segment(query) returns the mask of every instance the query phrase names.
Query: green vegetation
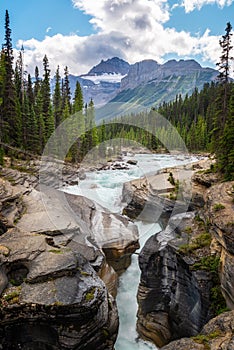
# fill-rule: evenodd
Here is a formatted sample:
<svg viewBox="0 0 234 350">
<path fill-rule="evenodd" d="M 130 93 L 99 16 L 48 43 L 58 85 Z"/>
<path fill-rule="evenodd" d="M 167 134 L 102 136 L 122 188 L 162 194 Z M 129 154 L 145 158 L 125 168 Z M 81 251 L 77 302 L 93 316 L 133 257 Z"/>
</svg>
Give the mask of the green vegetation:
<svg viewBox="0 0 234 350">
<path fill-rule="evenodd" d="M 204 270 L 212 272 L 217 273 L 219 266 L 220 262 L 220 258 L 212 255 L 213 256 L 206 256 L 202 258 L 201 259 L 200 261 L 195 263 L 192 267 L 193 270 Z"/>
<path fill-rule="evenodd" d="M 214 205 L 213 210 L 217 212 L 218 211 L 223 210 L 221 209 L 225 209 L 225 206 L 223 205 L 224 204 L 218 203 Z"/>
<path fill-rule="evenodd" d="M 206 247 L 209 247 L 211 243 L 211 236 L 209 233 L 205 232 L 200 234 L 193 239 L 192 240 L 190 243 L 186 244 L 180 246 L 179 251 L 181 253 L 186 254 L 191 253 L 198 249 Z"/>
<path fill-rule="evenodd" d="M 85 296 L 85 300 L 88 302 L 94 299 L 95 295 L 96 288 L 94 287 L 92 288 L 87 292 Z"/>
<path fill-rule="evenodd" d="M 229 310 L 227 307 L 226 302 L 223 296 L 221 289 L 220 283 L 218 281 L 217 283 L 211 290 L 211 306 L 213 311 L 215 315 L 218 315 L 224 312 Z M 218 279 L 218 276 L 217 277 Z"/>
<path fill-rule="evenodd" d="M 63 254 L 63 252 L 59 249 L 52 249 L 48 251 L 55 254 Z"/>
<path fill-rule="evenodd" d="M 200 334 L 192 338 L 195 342 L 199 344 L 203 344 L 205 349 L 205 350 L 209 350 L 211 349 L 209 343 L 211 340 L 216 339 L 216 338 L 221 336 L 223 334 L 219 331 L 221 330 L 217 330 L 207 335 Z"/>
<path fill-rule="evenodd" d="M 36 67 L 33 81 L 29 73 L 25 78 L 23 55 L 23 50 L 19 52 L 16 62 L 14 62 L 9 15 L 6 10 L 5 19 L 5 37 L 0 56 L 0 165 L 3 164 L 3 151 L 8 156 L 14 156 L 13 148 L 21 149 L 34 154 L 41 154 L 53 131 L 66 120 L 68 122 L 67 133 L 61 133 L 58 140 L 51 147 L 57 156 L 62 145 L 69 141 L 72 145 L 66 156 L 66 160 L 79 163 L 92 148 L 94 160 L 101 156 L 109 158 L 118 153 L 122 147 L 132 145 L 133 141 L 153 151 L 173 149 L 186 152 L 186 147 L 191 151 L 211 151 L 217 154 L 217 168 L 226 180 L 234 179 L 234 83 L 229 80 L 232 27 L 228 22 L 224 35 L 220 41 L 221 52 L 217 82 L 206 83 L 200 92 L 197 87 L 190 95 L 183 96 L 183 90 L 173 102 L 164 102 L 159 106 L 155 107 L 154 85 L 150 84 L 151 91 L 141 91 L 142 87 L 137 87 L 143 99 L 147 98 L 152 107 L 150 111 L 143 111 L 137 114 L 132 113 L 115 119 L 113 123 L 102 122 L 98 127 L 95 123 L 95 107 L 92 99 L 84 105 L 82 89 L 77 81 L 73 101 L 71 97 L 68 66 L 64 68 L 63 78 L 61 78 L 60 67 L 56 69 L 54 90 L 51 92 L 50 81 L 51 77 L 48 57 L 45 55 L 42 62 L 43 68 L 42 72 Z M 169 175 L 169 181 L 178 188 L 171 195 L 171 200 L 179 197 L 178 186 L 173 177 Z M 185 78 L 184 84 L 190 85 L 190 78 Z M 140 121 L 141 125 L 135 126 L 135 120 Z M 209 170 L 216 171 L 215 166 Z M 160 119 L 158 113 L 164 117 Z M 181 136 L 185 144 L 181 143 Z M 131 90 L 129 94 L 135 93 Z"/>
<path fill-rule="evenodd" d="M 170 185 L 175 186 L 175 180 L 172 172 L 170 172 L 169 174 L 168 181 L 172 184 Z"/>
<path fill-rule="evenodd" d="M 2 299 L 6 302 L 8 302 L 10 304 L 18 303 L 19 299 L 20 291 L 21 291 L 21 287 L 19 286 L 18 288 L 14 287 L 14 290 L 10 291 L 9 289 L 9 293 L 6 293 L 4 294 Z"/>
</svg>

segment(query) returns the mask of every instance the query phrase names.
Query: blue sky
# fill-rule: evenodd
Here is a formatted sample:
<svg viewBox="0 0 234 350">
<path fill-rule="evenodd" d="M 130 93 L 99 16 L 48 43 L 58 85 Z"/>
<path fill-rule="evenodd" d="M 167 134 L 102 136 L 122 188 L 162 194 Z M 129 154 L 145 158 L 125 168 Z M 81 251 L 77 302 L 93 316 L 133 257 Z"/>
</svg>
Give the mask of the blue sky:
<svg viewBox="0 0 234 350">
<path fill-rule="evenodd" d="M 3 44 L 4 36 L 4 24 L 5 10 L 8 9 L 10 16 L 13 44 L 15 48 L 19 48 L 23 42 L 25 49 L 25 59 L 28 71 L 32 72 L 37 64 L 40 68 L 43 55 L 47 54 L 53 72 L 58 64 L 63 67 L 67 64 L 72 74 L 79 74 L 87 72 L 91 67 L 102 59 L 118 56 L 132 63 L 147 58 L 151 58 L 161 62 L 173 58 L 196 58 L 202 65 L 214 67 L 219 55 L 219 38 L 223 33 L 228 20 L 234 25 L 234 0 L 98 0 L 0 0 L 0 40 Z"/>
</svg>

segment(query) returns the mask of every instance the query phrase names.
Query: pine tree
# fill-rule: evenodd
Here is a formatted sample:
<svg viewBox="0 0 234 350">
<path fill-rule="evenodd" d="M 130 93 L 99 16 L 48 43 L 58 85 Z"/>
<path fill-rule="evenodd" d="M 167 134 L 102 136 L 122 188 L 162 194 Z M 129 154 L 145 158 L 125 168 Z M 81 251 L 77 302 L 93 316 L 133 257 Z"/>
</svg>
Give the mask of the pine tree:
<svg viewBox="0 0 234 350">
<path fill-rule="evenodd" d="M 5 56 L 2 51 L 0 57 L 0 142 L 5 140 L 3 138 L 4 132 L 6 128 L 4 124 L 5 122 L 3 118 L 3 111 L 2 107 L 3 101 L 4 83 L 5 79 Z"/>
<path fill-rule="evenodd" d="M 217 160 L 217 164 L 219 169 L 222 174 L 229 173 L 230 175 L 230 170 L 226 171 L 229 167 L 229 159 L 230 149 L 227 143 L 228 138 L 232 142 L 232 139 L 229 134 L 229 130 L 226 128 L 232 128 L 232 114 L 229 110 L 229 103 L 231 92 L 231 83 L 229 82 L 230 70 L 231 62 L 233 59 L 231 52 L 233 48 L 231 44 L 232 28 L 230 22 L 228 22 L 225 30 L 225 34 L 219 42 L 222 49 L 222 54 L 220 58 L 220 62 L 217 64 L 219 68 L 219 73 L 218 77 L 219 81 L 218 92 L 218 96 L 216 100 L 216 114 L 214 122 L 213 139 L 213 148 L 215 152 Z M 234 145 L 231 143 L 231 148 Z"/>
<path fill-rule="evenodd" d="M 226 180 L 234 180 L 234 84 L 232 83 L 231 97 L 230 99 L 228 113 L 222 139 L 221 140 L 221 147 L 223 151 L 218 160 L 219 160 L 219 166 L 224 176 L 225 181 Z"/>
<path fill-rule="evenodd" d="M 66 66 L 64 70 L 64 76 L 62 92 L 62 110 L 63 110 L 68 107 L 69 109 L 69 113 L 70 115 L 72 111 L 71 106 L 71 93 L 70 89 L 69 74 L 68 67 Z"/>
<path fill-rule="evenodd" d="M 51 110 L 50 87 L 50 72 L 48 59 L 46 55 L 45 54 L 43 61 L 44 72 L 41 86 L 42 104 L 42 110 L 45 129 L 45 140 L 47 141 L 51 135 L 54 129 L 54 122 L 52 122 Z"/>
<path fill-rule="evenodd" d="M 72 108 L 74 114 L 73 119 L 74 117 L 74 127 L 72 132 L 74 133 L 74 132 L 79 135 L 77 140 L 74 144 L 71 149 L 72 161 L 75 162 L 79 162 L 81 161 L 83 156 L 83 152 L 82 147 L 84 143 L 85 121 L 83 111 L 83 95 L 81 87 L 79 82 L 77 80 L 74 96 Z"/>
<path fill-rule="evenodd" d="M 5 71 L 3 85 L 3 102 L 2 107 L 4 130 L 4 134 L 2 135 L 4 142 L 9 142 L 15 145 L 19 145 L 19 129 L 20 127 L 18 118 L 17 120 L 16 101 L 16 96 L 13 78 L 14 78 L 13 63 L 14 58 L 13 56 L 13 52 L 11 34 L 9 14 L 6 9 L 5 20 L 5 42 L 3 46 L 3 51 L 5 67 Z"/>
<path fill-rule="evenodd" d="M 39 76 L 39 70 L 37 66 L 35 68 L 35 79 L 33 92 L 34 96 L 34 103 L 41 86 L 41 82 Z"/>
<path fill-rule="evenodd" d="M 230 90 L 229 89 L 230 64 L 231 60 L 233 60 L 233 57 L 231 55 L 231 51 L 233 47 L 232 48 L 231 42 L 232 32 L 231 34 L 232 27 L 230 23 L 231 22 L 228 22 L 225 31 L 226 33 L 222 37 L 219 42 L 220 46 L 222 50 L 222 53 L 220 57 L 220 62 L 217 63 L 217 64 L 219 71 L 218 80 L 222 87 L 221 93 L 223 94 L 222 99 L 223 103 L 222 110 L 222 114 L 221 118 L 222 126 L 224 127 L 228 111 L 228 103 Z"/>
<path fill-rule="evenodd" d="M 59 66 L 58 66 L 56 71 L 55 80 L 55 87 L 53 97 L 53 110 L 55 122 L 55 128 L 57 128 L 62 121 L 62 108 L 61 101 L 62 103 L 61 94 L 61 87 L 60 85 L 61 79 L 59 71 Z"/>
<path fill-rule="evenodd" d="M 28 149 L 33 152 L 38 152 L 39 141 L 38 132 L 38 127 L 35 113 L 34 108 L 34 95 L 31 77 L 29 73 L 28 75 L 25 100 L 26 99 L 27 100 L 28 108 L 29 117 L 27 127 L 28 125 L 27 135 L 27 139 Z"/>
<path fill-rule="evenodd" d="M 74 92 L 73 106 L 72 111 L 73 109 L 73 113 L 75 113 L 83 110 L 84 101 L 83 100 L 83 95 L 80 83 L 77 80 L 76 84 L 75 93 Z"/>
</svg>

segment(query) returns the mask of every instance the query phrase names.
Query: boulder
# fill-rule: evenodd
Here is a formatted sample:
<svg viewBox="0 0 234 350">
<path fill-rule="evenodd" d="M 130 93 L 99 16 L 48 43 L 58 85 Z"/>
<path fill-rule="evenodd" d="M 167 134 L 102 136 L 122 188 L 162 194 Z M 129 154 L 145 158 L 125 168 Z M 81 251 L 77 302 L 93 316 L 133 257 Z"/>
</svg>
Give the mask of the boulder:
<svg viewBox="0 0 234 350">
<path fill-rule="evenodd" d="M 63 238 L 63 244 L 50 245 L 46 236 L 32 233 L 28 233 L 18 229 L 11 229 L 1 236 L 1 244 L 8 249 L 7 255 L 1 250 L 2 256 L 0 269 L 1 277 L 0 289 L 2 293 L 1 300 L 0 344 L 2 349 L 27 349 L 32 348 L 64 349 L 71 348 L 88 349 L 92 348 L 99 349 L 113 349 L 118 327 L 118 317 L 115 303 L 108 293 L 105 285 L 87 260 L 79 251 L 84 251 L 84 247 L 79 248 L 78 242 L 73 242 L 71 237 Z"/>
<path fill-rule="evenodd" d="M 118 273 L 122 273 L 129 265 L 131 260 L 131 256 L 139 247 L 138 239 L 139 237 L 137 227 L 129 219 L 118 214 L 114 214 L 105 209 L 100 205 L 84 197 L 66 194 L 66 197 L 69 204 L 74 213 L 80 217 L 83 221 L 87 223 L 90 230 L 90 237 L 97 246 L 103 250 L 108 262 L 114 269 Z"/>
<path fill-rule="evenodd" d="M 234 348 L 234 311 L 230 312 L 227 312 L 220 315 L 213 319 L 206 325 L 204 327 L 200 334 L 192 339 L 186 338 L 171 342 L 171 343 L 163 347 L 161 350 L 183 350 L 187 349 L 192 350 L 207 350 L 205 349 L 215 350 L 219 349 L 226 350 L 230 350 Z"/>
</svg>

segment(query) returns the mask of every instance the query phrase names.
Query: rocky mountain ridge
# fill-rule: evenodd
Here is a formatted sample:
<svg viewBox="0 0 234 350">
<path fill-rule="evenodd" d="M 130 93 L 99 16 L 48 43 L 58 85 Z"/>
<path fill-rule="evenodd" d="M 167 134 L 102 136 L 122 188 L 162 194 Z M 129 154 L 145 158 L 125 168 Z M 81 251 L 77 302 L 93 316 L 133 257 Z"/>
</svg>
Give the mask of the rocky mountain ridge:
<svg viewBox="0 0 234 350">
<path fill-rule="evenodd" d="M 102 60 L 101 61 L 100 63 L 92 68 L 91 69 L 87 74 L 89 76 L 95 75 L 110 74 L 119 74 L 124 75 L 128 74 L 129 68 L 130 68 L 130 64 L 127 62 L 117 57 L 112 57 L 114 58 L 107 59 L 106 61 Z"/>
<path fill-rule="evenodd" d="M 195 60 L 170 60 L 163 64 L 159 64 L 152 59 L 144 60 L 131 65 L 127 62 L 117 57 L 114 57 L 101 62 L 95 66 L 86 74 L 79 76 L 69 75 L 72 94 L 74 93 L 77 80 L 80 83 L 83 91 L 84 99 L 87 104 L 92 98 L 97 107 L 103 106 L 109 102 L 120 103 L 138 103 L 144 106 L 150 106 L 159 104 L 161 102 L 175 99 L 177 94 L 185 95 L 186 93 L 190 94 L 195 87 L 202 88 L 203 84 L 215 80 L 217 73 L 214 69 L 201 67 Z M 54 78 L 51 85 L 56 84 Z"/>
</svg>

